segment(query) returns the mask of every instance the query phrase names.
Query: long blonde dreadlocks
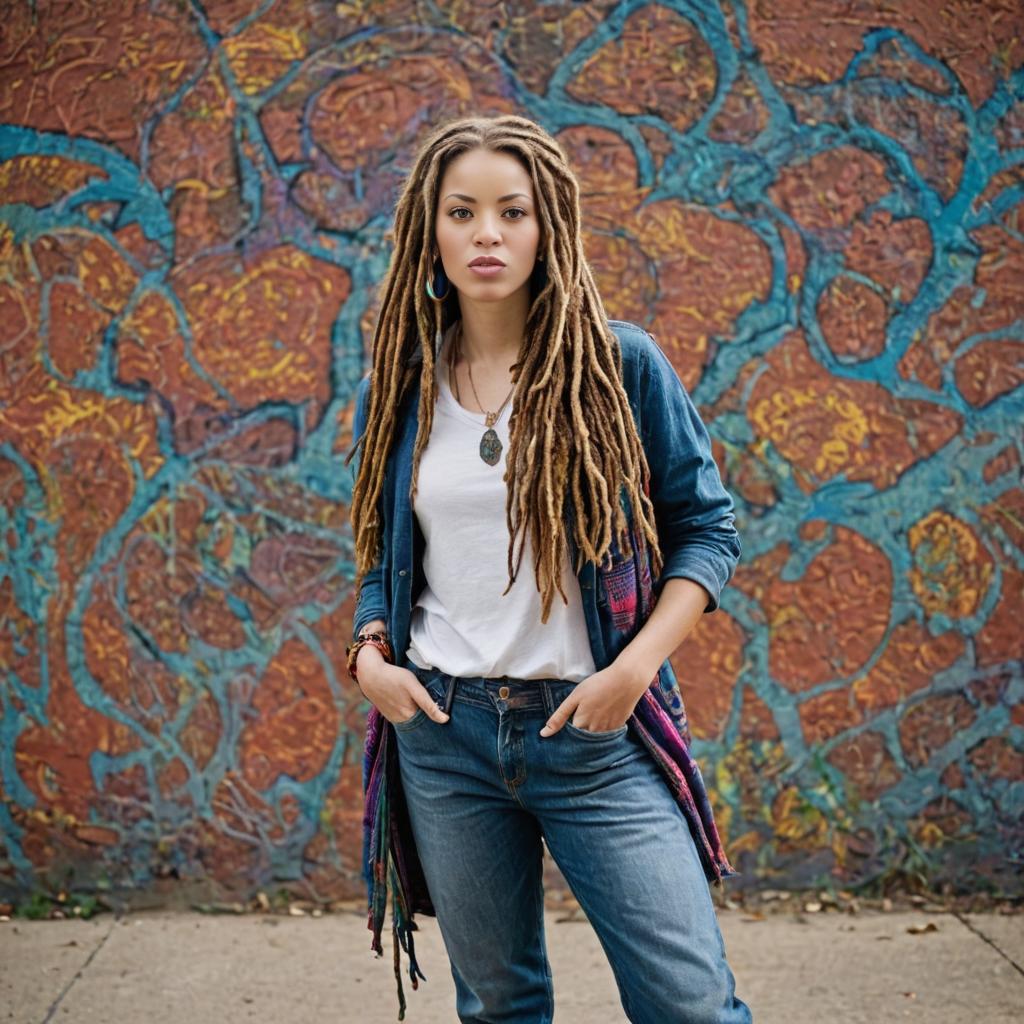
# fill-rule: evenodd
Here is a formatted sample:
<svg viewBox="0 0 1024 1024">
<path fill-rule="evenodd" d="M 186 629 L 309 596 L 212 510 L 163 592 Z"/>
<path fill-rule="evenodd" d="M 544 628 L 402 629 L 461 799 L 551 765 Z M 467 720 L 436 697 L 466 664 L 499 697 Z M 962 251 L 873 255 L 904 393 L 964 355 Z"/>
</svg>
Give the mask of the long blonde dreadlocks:
<svg viewBox="0 0 1024 1024">
<path fill-rule="evenodd" d="M 547 279 L 531 298 L 521 356 L 513 368 L 514 398 L 506 469 L 509 589 L 517 577 L 524 547 L 514 558 L 515 541 L 525 523 L 533 547 L 536 584 L 542 596 L 542 622 L 547 622 L 555 590 L 569 603 L 561 585 L 562 558 L 567 541 L 563 511 L 568 487 L 574 501 L 578 572 L 585 559 L 600 565 L 610 551 L 614 534 L 625 557 L 633 556 L 629 523 L 619 496 L 625 488 L 636 529 L 642 530 L 650 545 L 653 574 L 660 573 L 661 559 L 652 504 L 646 491 L 649 469 L 621 379 L 621 349 L 607 319 L 583 250 L 578 182 L 558 142 L 535 122 L 516 115 L 458 119 L 434 131 L 421 146 L 396 207 L 393 250 L 372 345 L 372 368 L 365 431 L 346 458 L 346 466 L 362 443 L 363 449 L 350 509 L 355 539 L 357 586 L 380 557 L 381 524 L 378 512 L 386 462 L 393 446 L 397 411 L 419 374 L 418 431 L 415 444 L 410 501 L 415 499 L 420 455 L 430 436 L 435 403 L 434 338 L 459 315 L 453 286 L 443 304 L 430 299 L 424 287 L 433 273 L 431 256 L 438 188 L 449 161 L 476 147 L 505 152 L 519 159 L 531 176 L 542 228 L 540 244 L 546 255 Z M 423 364 L 409 362 L 418 347 Z"/>
</svg>

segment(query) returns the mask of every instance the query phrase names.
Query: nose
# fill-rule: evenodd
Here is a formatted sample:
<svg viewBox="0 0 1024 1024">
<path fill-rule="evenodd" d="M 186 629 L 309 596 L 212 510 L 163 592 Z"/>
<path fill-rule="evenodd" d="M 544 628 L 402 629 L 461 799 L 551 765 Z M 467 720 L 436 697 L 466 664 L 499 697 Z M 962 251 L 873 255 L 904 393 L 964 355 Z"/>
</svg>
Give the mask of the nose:
<svg viewBox="0 0 1024 1024">
<path fill-rule="evenodd" d="M 501 236 L 495 222 L 490 215 L 484 214 L 478 220 L 478 225 L 474 240 L 477 244 L 491 244 L 495 242 L 500 242 Z"/>
</svg>

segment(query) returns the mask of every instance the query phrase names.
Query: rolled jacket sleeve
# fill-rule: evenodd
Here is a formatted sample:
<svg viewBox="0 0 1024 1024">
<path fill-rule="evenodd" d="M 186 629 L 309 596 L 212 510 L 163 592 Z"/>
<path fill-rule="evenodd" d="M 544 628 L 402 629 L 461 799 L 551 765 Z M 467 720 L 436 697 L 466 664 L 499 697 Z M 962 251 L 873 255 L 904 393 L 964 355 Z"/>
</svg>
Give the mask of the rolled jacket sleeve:
<svg viewBox="0 0 1024 1024">
<path fill-rule="evenodd" d="M 386 608 L 384 599 L 383 562 L 379 559 L 363 578 L 357 598 L 355 611 L 353 617 L 353 631 L 356 635 L 368 623 L 377 619 L 386 620 Z M 369 376 L 365 376 L 357 387 L 356 409 L 353 424 L 353 446 L 365 431 L 369 390 Z M 351 462 L 353 481 L 357 478 L 363 452 L 359 451 Z M 384 538 L 385 544 L 387 540 L 386 534 Z"/>
<path fill-rule="evenodd" d="M 682 577 L 694 580 L 706 589 L 711 599 L 704 611 L 711 612 L 719 606 L 721 592 L 732 576 L 742 550 L 734 521 L 734 503 L 723 484 L 712 455 L 710 437 L 698 412 L 668 357 L 648 332 L 641 367 L 641 436 L 651 473 L 651 492 L 663 561 L 663 569 L 654 586 L 657 594 L 667 578 Z"/>
</svg>

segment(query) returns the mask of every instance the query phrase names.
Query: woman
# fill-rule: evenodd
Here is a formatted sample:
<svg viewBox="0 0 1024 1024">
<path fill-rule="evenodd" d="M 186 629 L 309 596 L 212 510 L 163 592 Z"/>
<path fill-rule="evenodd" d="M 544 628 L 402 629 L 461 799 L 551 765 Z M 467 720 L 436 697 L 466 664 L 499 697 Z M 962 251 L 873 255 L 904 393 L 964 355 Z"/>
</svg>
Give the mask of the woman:
<svg viewBox="0 0 1024 1024">
<path fill-rule="evenodd" d="M 398 941 L 408 951 L 414 988 L 420 975 L 413 949 L 414 912 L 435 914 L 451 962 L 460 1021 L 537 1023 L 553 1017 L 553 992 L 543 933 L 542 840 L 554 858 L 604 946 L 630 1022 L 749 1022 L 750 1010 L 737 998 L 707 882 L 736 874 L 724 856 L 697 766 L 689 755 L 685 714 L 668 658 L 705 611 L 713 610 L 739 556 L 731 500 L 722 487 L 703 425 L 665 354 L 641 327 L 606 318 L 582 249 L 578 183 L 558 143 L 533 121 L 509 115 L 459 120 L 435 131 L 420 148 L 396 210 L 395 245 L 373 343 L 372 370 L 359 386 L 354 436 L 361 453 L 351 502 L 359 589 L 348 665 L 372 707 L 367 731 L 365 857 L 376 952 L 388 882 L 394 892 L 395 964 L 403 1020 Z M 524 557 L 533 572 L 518 578 Z"/>
</svg>

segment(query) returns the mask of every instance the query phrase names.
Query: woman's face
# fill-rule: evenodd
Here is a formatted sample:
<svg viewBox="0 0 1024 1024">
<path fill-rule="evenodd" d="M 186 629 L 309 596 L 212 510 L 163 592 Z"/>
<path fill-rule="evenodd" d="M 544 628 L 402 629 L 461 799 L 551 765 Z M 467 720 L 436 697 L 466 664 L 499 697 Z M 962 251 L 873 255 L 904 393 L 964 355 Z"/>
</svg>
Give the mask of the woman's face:
<svg viewBox="0 0 1024 1024">
<path fill-rule="evenodd" d="M 499 301 L 526 287 L 535 264 L 540 236 L 539 221 L 533 201 L 533 188 L 529 174 L 516 158 L 507 153 L 478 149 L 462 153 L 448 165 L 441 180 L 435 225 L 435 235 L 444 271 L 462 298 L 483 301 Z M 502 264 L 475 270 L 472 263 L 483 258 Z"/>
</svg>

